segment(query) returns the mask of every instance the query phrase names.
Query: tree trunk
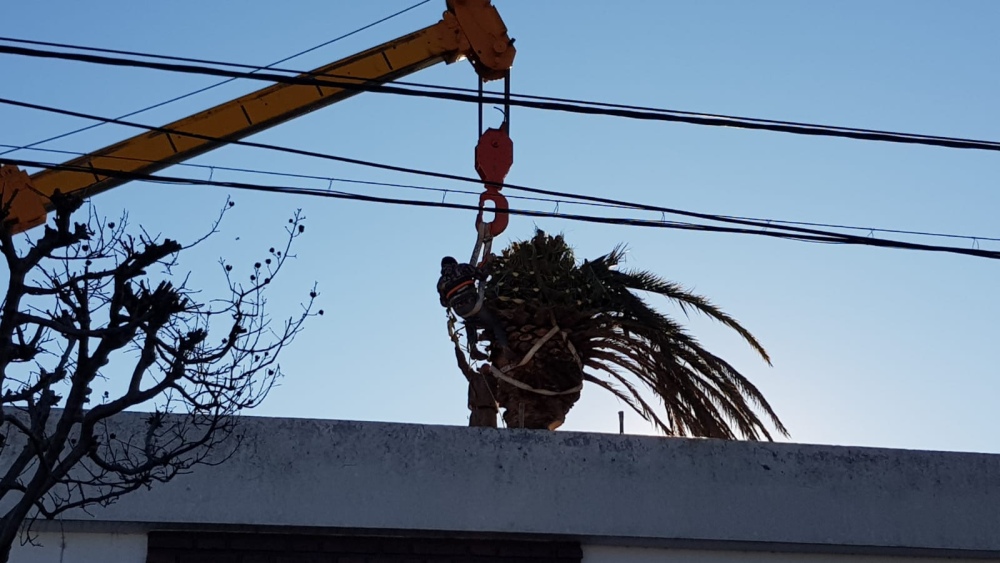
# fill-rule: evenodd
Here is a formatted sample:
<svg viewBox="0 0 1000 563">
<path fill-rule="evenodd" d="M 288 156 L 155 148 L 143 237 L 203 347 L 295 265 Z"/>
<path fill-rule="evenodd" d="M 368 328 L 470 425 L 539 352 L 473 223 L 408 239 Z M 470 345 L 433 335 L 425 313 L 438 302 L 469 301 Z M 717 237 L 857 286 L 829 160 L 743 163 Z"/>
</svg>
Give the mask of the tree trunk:
<svg viewBox="0 0 1000 563">
<path fill-rule="evenodd" d="M 29 508 L 22 506 L 23 500 L 19 502 L 6 513 L 0 521 L 0 563 L 8 563 L 12 546 L 17 539 L 23 522 L 27 516 Z"/>
<path fill-rule="evenodd" d="M 504 410 L 503 419 L 508 428 L 546 429 L 555 430 L 564 423 L 566 415 L 579 399 L 583 378 L 583 372 L 571 336 L 554 321 L 559 321 L 568 326 L 574 326 L 575 319 L 559 319 L 550 311 L 523 312 L 507 310 L 499 315 L 507 325 L 513 359 L 507 376 L 529 388 L 519 387 L 503 380 L 496 381 L 496 400 Z"/>
<path fill-rule="evenodd" d="M 501 405 L 504 409 L 503 419 L 508 428 L 542 429 L 555 430 L 564 423 L 566 415 L 580 396 L 580 392 L 557 396 L 542 396 L 501 383 L 499 397 Z"/>
</svg>

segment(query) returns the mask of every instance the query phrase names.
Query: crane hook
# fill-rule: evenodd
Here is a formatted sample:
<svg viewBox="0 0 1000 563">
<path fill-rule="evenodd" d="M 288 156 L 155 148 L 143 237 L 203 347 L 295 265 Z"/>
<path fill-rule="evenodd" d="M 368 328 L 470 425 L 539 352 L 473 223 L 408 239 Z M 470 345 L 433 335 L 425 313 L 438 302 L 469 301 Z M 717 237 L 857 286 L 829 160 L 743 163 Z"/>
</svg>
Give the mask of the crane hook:
<svg viewBox="0 0 1000 563">
<path fill-rule="evenodd" d="M 477 233 L 481 228 L 484 213 L 487 209 L 486 204 L 491 202 L 494 219 L 489 224 L 489 230 L 492 237 L 503 233 L 509 222 L 509 202 L 501 192 L 505 178 L 513 164 L 513 143 L 509 135 L 509 120 L 510 74 L 508 70 L 505 77 L 505 103 L 504 120 L 499 128 L 490 128 L 482 131 L 475 150 L 475 169 L 484 183 L 485 191 L 480 195 L 479 210 L 476 220 Z M 482 98 L 480 104 L 480 129 L 482 126 Z M 480 97 L 482 97 L 482 81 L 480 81 Z"/>
</svg>

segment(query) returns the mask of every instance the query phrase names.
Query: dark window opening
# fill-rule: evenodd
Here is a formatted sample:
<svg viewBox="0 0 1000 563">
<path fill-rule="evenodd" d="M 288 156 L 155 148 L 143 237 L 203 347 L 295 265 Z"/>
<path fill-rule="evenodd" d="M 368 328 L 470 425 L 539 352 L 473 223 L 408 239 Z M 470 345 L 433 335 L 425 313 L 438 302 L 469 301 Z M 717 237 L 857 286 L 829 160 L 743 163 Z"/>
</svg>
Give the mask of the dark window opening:
<svg viewBox="0 0 1000 563">
<path fill-rule="evenodd" d="M 502 563 L 513 562 L 546 563 L 581 563 L 582 551 L 579 542 L 427 537 L 316 535 L 277 533 L 255 533 L 164 531 L 148 533 L 147 563 Z"/>
</svg>

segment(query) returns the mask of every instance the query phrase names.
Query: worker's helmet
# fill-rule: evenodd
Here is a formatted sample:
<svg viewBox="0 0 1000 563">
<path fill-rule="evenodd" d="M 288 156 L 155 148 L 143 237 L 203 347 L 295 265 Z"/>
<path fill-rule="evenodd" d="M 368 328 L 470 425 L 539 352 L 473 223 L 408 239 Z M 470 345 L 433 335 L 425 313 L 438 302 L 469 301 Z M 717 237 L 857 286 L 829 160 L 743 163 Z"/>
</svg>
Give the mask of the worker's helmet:
<svg viewBox="0 0 1000 563">
<path fill-rule="evenodd" d="M 441 261 L 441 267 L 444 268 L 451 265 L 457 265 L 457 261 L 454 257 L 448 256 L 444 256 Z"/>
</svg>

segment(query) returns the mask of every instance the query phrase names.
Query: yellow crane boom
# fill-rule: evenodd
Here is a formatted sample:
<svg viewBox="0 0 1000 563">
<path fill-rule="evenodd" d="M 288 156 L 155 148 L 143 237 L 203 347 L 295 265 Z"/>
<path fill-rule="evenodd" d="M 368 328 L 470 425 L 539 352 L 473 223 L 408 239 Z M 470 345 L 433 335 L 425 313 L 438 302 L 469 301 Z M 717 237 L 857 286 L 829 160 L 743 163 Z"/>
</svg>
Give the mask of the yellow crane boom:
<svg viewBox="0 0 1000 563">
<path fill-rule="evenodd" d="M 56 191 L 89 197 L 123 184 L 129 180 L 80 171 L 80 167 L 148 174 L 212 150 L 232 140 L 237 140 L 357 94 L 359 90 L 283 83 L 265 88 L 166 125 L 166 130 L 196 134 L 199 138 L 156 131 L 141 134 L 64 163 L 75 170 L 45 170 L 30 176 L 12 166 L 0 166 L 0 193 L 4 204 L 11 204 L 7 219 L 14 232 L 21 232 L 44 223 L 51 208 L 49 199 Z M 447 9 L 438 23 L 304 74 L 308 77 L 330 76 L 363 84 L 383 84 L 441 62 L 452 63 L 467 57 L 483 80 L 501 79 L 512 66 L 515 50 L 502 19 L 489 0 L 447 0 Z"/>
</svg>

